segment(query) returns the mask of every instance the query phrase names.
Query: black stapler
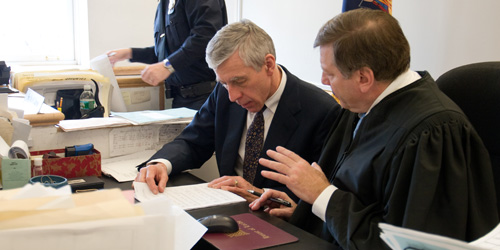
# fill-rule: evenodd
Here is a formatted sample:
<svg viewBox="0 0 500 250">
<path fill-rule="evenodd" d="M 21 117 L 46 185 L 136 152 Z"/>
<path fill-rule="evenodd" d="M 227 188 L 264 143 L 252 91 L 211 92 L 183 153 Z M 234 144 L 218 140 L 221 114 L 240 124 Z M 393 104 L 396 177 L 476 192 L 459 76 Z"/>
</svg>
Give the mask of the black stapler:
<svg viewBox="0 0 500 250">
<path fill-rule="evenodd" d="M 0 61 L 0 93 L 16 93 L 19 91 L 10 87 L 9 83 L 10 81 L 10 72 L 11 68 L 6 65 L 5 61 Z"/>
</svg>

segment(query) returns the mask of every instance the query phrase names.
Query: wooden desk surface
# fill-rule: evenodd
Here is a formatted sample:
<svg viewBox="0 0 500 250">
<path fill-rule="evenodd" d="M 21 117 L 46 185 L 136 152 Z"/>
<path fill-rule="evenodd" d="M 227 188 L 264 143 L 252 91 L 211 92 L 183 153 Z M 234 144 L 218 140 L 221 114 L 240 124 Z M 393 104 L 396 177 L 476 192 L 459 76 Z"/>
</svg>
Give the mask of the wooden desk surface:
<svg viewBox="0 0 500 250">
<path fill-rule="evenodd" d="M 217 214 L 234 215 L 244 213 L 251 213 L 264 220 L 297 237 L 300 241 L 292 243 L 269 248 L 265 249 L 281 250 L 298 249 L 296 250 L 311 249 L 319 250 L 324 249 L 334 249 L 333 244 L 323 240 L 283 220 L 268 214 L 262 211 L 253 211 L 249 209 L 247 201 L 235 204 L 213 207 L 192 210 L 186 211 L 192 216 L 197 219 L 208 215 Z M 195 184 L 202 183 L 204 181 L 188 173 L 185 173 L 171 177 L 166 186 L 173 186 Z M 104 176 L 100 178 L 105 182 L 104 186 L 106 189 L 113 188 L 119 188 L 123 190 L 127 190 L 132 189 L 131 182 L 119 183 L 110 177 Z M 192 248 L 198 250 L 217 249 L 202 239 Z"/>
</svg>

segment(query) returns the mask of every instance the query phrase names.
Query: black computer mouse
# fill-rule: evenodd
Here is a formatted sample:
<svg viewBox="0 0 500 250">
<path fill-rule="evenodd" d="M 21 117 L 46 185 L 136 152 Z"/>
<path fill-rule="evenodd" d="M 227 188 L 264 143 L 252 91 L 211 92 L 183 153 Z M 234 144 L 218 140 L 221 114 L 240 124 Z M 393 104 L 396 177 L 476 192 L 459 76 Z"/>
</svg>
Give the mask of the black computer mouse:
<svg viewBox="0 0 500 250">
<path fill-rule="evenodd" d="M 198 219 L 198 220 L 201 224 L 208 228 L 207 233 L 233 233 L 239 230 L 239 227 L 237 223 L 232 217 L 224 215 L 211 215 Z"/>
</svg>

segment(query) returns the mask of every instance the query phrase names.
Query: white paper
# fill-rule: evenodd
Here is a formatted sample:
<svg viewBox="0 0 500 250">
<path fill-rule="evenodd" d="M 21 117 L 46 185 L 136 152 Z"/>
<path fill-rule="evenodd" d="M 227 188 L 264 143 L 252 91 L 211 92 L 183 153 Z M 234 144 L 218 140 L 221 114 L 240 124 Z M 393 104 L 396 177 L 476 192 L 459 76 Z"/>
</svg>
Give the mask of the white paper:
<svg viewBox="0 0 500 250">
<path fill-rule="evenodd" d="M 179 207 L 171 200 L 167 197 L 161 196 L 139 204 L 143 209 L 146 214 L 151 215 L 168 214 L 170 218 L 175 218 L 175 220 L 170 220 L 166 223 L 169 228 L 169 232 L 175 232 L 175 234 L 168 234 L 166 241 L 170 244 L 175 245 L 173 249 L 191 249 L 195 243 L 191 238 L 201 238 L 208 229 Z M 171 249 L 171 247 L 164 247 L 164 249 Z"/>
<path fill-rule="evenodd" d="M 32 127 L 30 124 L 29 120 L 18 118 L 14 118 L 12 121 L 12 125 L 14 129 L 14 132 L 12 137 L 12 141 L 20 140 L 23 141 L 27 142 L 29 138 L 30 132 Z"/>
<path fill-rule="evenodd" d="M 138 172 L 136 166 L 144 162 L 150 158 L 156 151 L 154 150 L 148 150 L 144 151 L 140 151 L 132 154 L 116 157 L 106 159 L 102 159 L 101 169 L 104 174 L 110 175 L 118 181 L 118 182 L 133 181 L 137 175 Z"/>
<path fill-rule="evenodd" d="M 483 248 L 469 244 L 466 242 L 451 238 L 418 231 L 399 227 L 384 223 L 378 223 L 382 231 L 380 236 L 393 250 L 416 249 L 424 249 L 447 250 L 485 250 L 489 248 Z M 498 245 L 496 248 L 490 248 L 493 249 L 498 249 Z"/>
<path fill-rule="evenodd" d="M 115 76 L 112 66 L 106 54 L 103 54 L 92 59 L 90 63 L 92 69 L 98 71 L 102 75 L 108 78 L 110 83 L 113 87 L 111 96 L 110 109 L 111 111 L 120 112 L 126 112 L 127 110 L 126 106 Z"/>
<path fill-rule="evenodd" d="M 8 157 L 8 152 L 9 154 L 10 147 L 0 135 L 0 160 L 4 157 Z"/>
<path fill-rule="evenodd" d="M 65 120 L 60 120 L 58 126 L 66 132 L 84 130 L 100 128 L 118 127 L 121 126 L 132 125 L 132 123 L 125 119 L 117 117 L 104 117 L 100 118 L 79 119 Z"/>
<path fill-rule="evenodd" d="M 125 127 L 115 128 L 110 131 L 109 136 L 109 151 L 110 157 L 120 156 L 129 154 L 150 149 L 155 148 L 159 140 L 159 131 L 161 126 L 135 126 L 131 127 Z"/>
<path fill-rule="evenodd" d="M 26 199 L 38 197 L 62 196 L 71 195 L 72 193 L 71 188 L 68 184 L 57 189 L 49 186 L 45 186 L 38 182 L 34 184 L 28 184 L 21 188 L 16 194 L 9 198 L 9 199 L 13 200 Z"/>
<path fill-rule="evenodd" d="M 165 204 L 155 203 L 158 208 L 170 212 L 157 215 L 147 215 L 139 217 L 129 217 L 117 219 L 103 220 L 63 224 L 51 226 L 44 226 L 24 229 L 0 231 L 0 240 L 2 244 L 2 249 L 17 250 L 35 249 L 40 250 L 86 250 L 90 249 L 115 250 L 162 250 L 166 249 L 183 250 L 192 248 L 201 238 L 207 229 L 179 208 L 169 210 Z"/>
<path fill-rule="evenodd" d="M 34 249 L 47 250 L 86 250 L 90 249 L 115 250 L 160 250 L 167 249 L 180 250 L 191 249 L 203 236 L 207 229 L 183 210 L 164 197 L 155 199 L 138 204 L 143 210 L 146 215 L 138 216 L 60 224 L 8 230 L 0 230 L 1 249 L 18 250 Z M 0 198 L 5 193 L 11 193 L 8 191 L 0 191 Z M 33 191 L 33 187 L 27 187 L 26 191 Z M 55 192 L 47 187 L 42 187 L 48 189 L 49 193 Z"/>
<path fill-rule="evenodd" d="M 134 182 L 135 196 L 138 201 L 146 201 L 151 200 L 159 196 L 165 196 L 169 198 L 178 206 L 185 210 L 188 210 L 215 206 L 235 203 L 247 201 L 245 199 L 235 194 L 225 190 L 219 189 L 209 188 L 207 183 L 171 187 L 167 187 L 164 192 L 154 195 L 148 187 L 146 183 L 142 182 Z"/>
<path fill-rule="evenodd" d="M 44 97 L 31 89 L 32 88 L 28 88 L 28 90 L 24 98 L 24 115 L 29 114 L 38 114 L 44 102 L 45 97 Z"/>
<path fill-rule="evenodd" d="M 499 224 L 489 233 L 482 237 L 470 243 L 472 245 L 478 246 L 487 249 L 500 249 L 500 224 Z"/>
<path fill-rule="evenodd" d="M 16 93 L 18 94 L 13 94 L 9 95 L 8 102 L 8 106 L 10 111 L 12 111 L 16 113 L 18 117 L 24 117 L 24 114 L 26 114 L 25 109 L 25 97 L 26 95 L 22 93 Z M 59 111 L 46 104 L 42 102 L 41 108 L 40 108 L 38 113 L 46 114 L 49 113 L 58 113 Z M 34 92 L 38 94 L 35 90 Z"/>
<path fill-rule="evenodd" d="M 142 125 L 155 123 L 162 124 L 167 124 L 173 122 L 188 122 L 192 120 L 197 111 L 192 109 L 184 108 L 172 108 L 174 109 L 160 110 L 150 110 L 130 112 L 112 112 L 113 115 L 121 117 L 127 119 L 136 125 Z"/>
</svg>

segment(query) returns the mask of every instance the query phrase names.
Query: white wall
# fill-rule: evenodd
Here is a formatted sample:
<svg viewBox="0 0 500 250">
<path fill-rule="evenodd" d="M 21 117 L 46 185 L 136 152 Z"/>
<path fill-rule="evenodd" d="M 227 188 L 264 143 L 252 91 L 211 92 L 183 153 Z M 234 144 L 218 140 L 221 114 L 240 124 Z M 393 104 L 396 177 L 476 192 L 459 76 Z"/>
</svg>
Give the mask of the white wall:
<svg viewBox="0 0 500 250">
<path fill-rule="evenodd" d="M 412 55 L 412 68 L 416 70 L 427 70 L 436 78 L 445 72 L 455 67 L 471 63 L 485 61 L 500 61 L 500 36 L 499 27 L 500 19 L 498 11 L 500 7 L 500 0 L 478 0 L 474 1 L 460 0 L 431 0 L 405 1 L 395 0 L 393 4 L 393 14 L 399 21 L 410 43 Z"/>
<path fill-rule="evenodd" d="M 252 21 L 264 29 L 272 37 L 275 44 L 277 56 L 277 62 L 283 65 L 291 72 L 304 80 L 315 83 L 320 84 L 321 71 L 319 61 L 319 50 L 313 48 L 313 43 L 317 33 L 321 26 L 335 15 L 341 12 L 342 4 L 342 0 L 316 0 L 308 2 L 301 0 L 242 0 L 242 17 Z"/>
<path fill-rule="evenodd" d="M 427 70 L 436 78 L 451 68 L 465 64 L 482 61 L 500 60 L 500 39 L 498 10 L 500 9 L 500 0 L 478 0 L 473 2 L 465 0 L 421 0 L 417 1 L 395 0 L 393 4 L 393 14 L 399 21 L 410 43 L 412 55 L 412 61 L 411 68 L 417 70 Z M 342 1 L 322 0 L 317 0 L 305 3 L 301 0 L 243 0 L 243 18 L 248 18 L 264 28 L 273 38 L 276 44 L 278 61 L 283 64 L 294 73 L 306 80 L 320 84 L 319 51 L 312 48 L 315 36 L 320 27 L 328 20 L 341 12 Z"/>
<path fill-rule="evenodd" d="M 400 22 L 412 48 L 412 70 L 427 70 L 436 78 L 447 70 L 460 65 L 481 61 L 500 60 L 500 34 L 498 26 L 500 19 L 497 13 L 500 8 L 500 0 L 478 0 L 473 2 L 465 0 L 422 0 L 418 1 L 396 0 L 393 4 L 393 14 Z M 320 84 L 319 50 L 312 47 L 315 36 L 321 25 L 341 11 L 342 0 L 315 0 L 307 2 L 300 0 L 227 0 L 229 22 L 237 20 L 241 8 L 241 17 L 252 20 L 267 31 L 274 40 L 277 51 L 277 60 L 295 74 L 305 80 Z M 157 0 L 88 0 L 89 10 L 90 56 L 92 58 L 111 49 L 130 46 L 145 47 L 153 44 L 153 21 Z"/>
<path fill-rule="evenodd" d="M 153 29 L 157 0 L 88 0 L 89 24 L 89 55 L 90 59 L 102 54 L 109 50 L 120 48 L 137 47 L 145 47 L 154 45 Z M 129 63 L 120 63 L 116 65 L 124 65 Z"/>
<path fill-rule="evenodd" d="M 154 25 L 154 19 L 158 0 L 88 0 L 89 24 L 89 57 L 91 59 L 112 49 L 134 47 L 146 47 L 154 45 L 153 29 Z M 226 0 L 229 21 L 238 20 L 238 0 Z M 127 62 L 119 62 L 116 66 L 131 65 Z"/>
</svg>

